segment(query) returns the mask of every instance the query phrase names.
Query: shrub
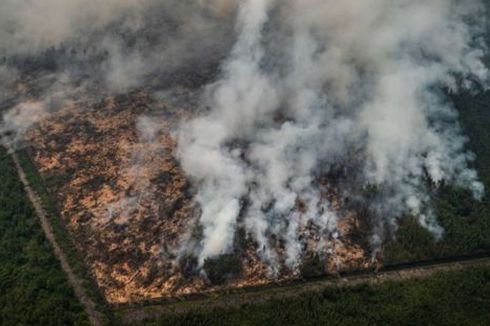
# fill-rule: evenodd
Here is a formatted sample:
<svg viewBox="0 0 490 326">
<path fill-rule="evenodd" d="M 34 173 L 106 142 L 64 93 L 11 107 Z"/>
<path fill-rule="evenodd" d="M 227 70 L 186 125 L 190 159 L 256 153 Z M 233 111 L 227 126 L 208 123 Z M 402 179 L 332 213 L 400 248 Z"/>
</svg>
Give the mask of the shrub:
<svg viewBox="0 0 490 326">
<path fill-rule="evenodd" d="M 236 277 L 240 275 L 242 270 L 241 262 L 239 258 L 232 254 L 225 254 L 214 258 L 209 258 L 205 260 L 203 268 L 209 280 L 212 284 L 219 285 L 224 283 L 228 280 Z"/>
</svg>

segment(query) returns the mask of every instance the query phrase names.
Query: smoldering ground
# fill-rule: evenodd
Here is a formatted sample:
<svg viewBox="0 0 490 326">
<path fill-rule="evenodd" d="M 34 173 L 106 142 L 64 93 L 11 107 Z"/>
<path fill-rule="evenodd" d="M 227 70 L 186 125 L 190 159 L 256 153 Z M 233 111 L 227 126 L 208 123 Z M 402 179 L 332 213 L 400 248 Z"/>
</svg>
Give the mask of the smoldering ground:
<svg viewBox="0 0 490 326">
<path fill-rule="evenodd" d="M 145 0 L 105 1 L 99 9 L 86 5 L 85 1 L 27 0 L 2 2 L 0 6 L 0 52 L 3 56 L 1 98 L 7 105 L 2 130 L 14 136 L 10 144 L 17 143 L 24 132 L 47 114 L 64 105 L 48 108 L 55 93 L 59 102 L 69 99 L 83 87 L 93 98 L 140 87 L 167 92 L 179 84 L 179 72 L 192 70 L 198 81 L 185 85 L 194 89 L 202 104 L 191 117 L 175 125 L 175 136 L 178 142 L 176 155 L 196 190 L 195 200 L 201 211 L 194 221 L 202 228 L 202 238 L 191 247 L 201 266 L 206 259 L 232 252 L 237 230 L 243 230 L 256 244 L 261 258 L 276 272 L 282 262 L 294 270 L 301 261 L 306 249 L 303 231 L 307 225 L 315 225 L 320 235 L 314 250 L 328 256 L 328 242 L 338 234 L 337 223 L 342 214 L 333 200 L 352 207 L 362 206 L 369 211 L 371 250 L 378 251 L 386 229 L 396 229 L 398 217 L 411 214 L 439 238 L 443 233 L 431 208 L 431 192 L 444 182 L 469 189 L 479 199 L 485 193 L 475 171 L 468 167 L 474 156 L 465 149 L 466 140 L 459 127 L 457 114 L 446 94 L 486 87 L 488 72 L 482 61 L 487 49 L 483 39 L 486 26 L 483 3 L 473 0 L 396 0 L 337 1 L 331 0 L 155 1 Z M 43 81 L 37 96 L 19 96 L 16 84 L 26 76 Z M 283 245 L 280 251 L 277 246 L 277 238 Z"/>
</svg>

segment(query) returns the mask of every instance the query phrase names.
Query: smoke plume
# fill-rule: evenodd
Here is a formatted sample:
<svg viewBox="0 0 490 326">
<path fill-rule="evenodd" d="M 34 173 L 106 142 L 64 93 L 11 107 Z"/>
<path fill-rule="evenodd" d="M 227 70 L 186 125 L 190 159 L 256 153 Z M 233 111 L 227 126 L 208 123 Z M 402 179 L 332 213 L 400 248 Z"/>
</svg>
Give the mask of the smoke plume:
<svg viewBox="0 0 490 326">
<path fill-rule="evenodd" d="M 285 244 L 285 263 L 291 267 L 297 266 L 305 246 L 299 232 L 304 226 L 312 223 L 321 229 L 320 233 L 327 237 L 336 231 L 336 220 L 339 215 L 332 202 L 323 194 L 331 188 L 340 199 L 347 198 L 367 205 L 372 213 L 372 239 L 373 251 L 379 247 L 386 227 L 396 228 L 397 218 L 405 214 L 416 216 L 422 225 L 439 237 L 443 232 L 430 208 L 430 191 L 445 181 L 470 189 L 476 198 L 481 198 L 484 190 L 474 170 L 467 167 L 473 156 L 464 149 L 465 137 L 461 135 L 456 113 L 446 95 L 486 81 L 488 72 L 481 60 L 486 49 L 480 38 L 483 26 L 475 17 L 482 17 L 483 7 L 478 1 L 449 1 L 445 0 L 413 1 L 374 0 L 360 1 L 289 0 L 285 1 L 248 0 L 240 2 L 236 23 L 238 37 L 231 53 L 222 66 L 221 77 L 207 88 L 206 98 L 210 111 L 184 123 L 178 135 L 179 157 L 186 172 L 199 185 L 196 200 L 203 209 L 199 220 L 204 234 L 199 255 L 201 263 L 205 260 L 231 251 L 237 227 L 244 228 L 256 242 L 264 260 L 274 262 L 279 255 L 270 238 L 279 239 Z M 324 176 L 333 176 L 326 184 L 318 181 Z"/>
</svg>

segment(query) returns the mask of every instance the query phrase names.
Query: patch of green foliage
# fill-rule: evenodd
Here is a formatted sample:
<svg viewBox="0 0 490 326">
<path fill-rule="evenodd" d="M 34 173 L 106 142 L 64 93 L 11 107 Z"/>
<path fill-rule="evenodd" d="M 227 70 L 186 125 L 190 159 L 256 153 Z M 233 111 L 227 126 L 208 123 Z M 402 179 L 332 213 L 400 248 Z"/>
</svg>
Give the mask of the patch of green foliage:
<svg viewBox="0 0 490 326">
<path fill-rule="evenodd" d="M 316 254 L 309 257 L 306 257 L 302 262 L 300 266 L 300 274 L 304 279 L 312 278 L 320 276 L 325 275 L 326 272 L 325 263 L 318 254 Z"/>
<path fill-rule="evenodd" d="M 270 301 L 264 304 L 248 304 L 238 308 L 218 308 L 197 313 L 167 316 L 145 325 L 257 325 L 421 325 L 489 325 L 490 319 L 490 268 L 472 268 L 463 272 L 441 273 L 425 279 L 418 279 L 401 282 L 390 282 L 379 285 L 361 285 L 350 288 L 329 288 L 317 293 L 308 293 L 299 297 Z"/>
<path fill-rule="evenodd" d="M 228 280 L 237 276 L 241 273 L 241 262 L 239 258 L 232 254 L 225 254 L 219 256 L 215 258 L 209 258 L 204 261 L 203 268 L 208 278 L 212 284 L 218 285 L 223 284 Z"/>
<path fill-rule="evenodd" d="M 88 325 L 88 318 L 69 285 L 58 261 L 54 256 L 52 249 L 41 228 L 40 223 L 18 177 L 12 161 L 3 148 L 0 148 L 0 291 L 0 325 Z"/>
</svg>

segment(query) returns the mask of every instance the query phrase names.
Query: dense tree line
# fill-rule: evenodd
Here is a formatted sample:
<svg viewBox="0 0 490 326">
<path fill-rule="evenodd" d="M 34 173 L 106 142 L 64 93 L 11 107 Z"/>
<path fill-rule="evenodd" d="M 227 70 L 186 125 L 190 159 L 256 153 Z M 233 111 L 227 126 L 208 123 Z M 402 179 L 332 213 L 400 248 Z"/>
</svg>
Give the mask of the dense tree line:
<svg viewBox="0 0 490 326">
<path fill-rule="evenodd" d="M 18 177 L 12 160 L 1 147 L 0 152 L 0 296 L 0 325 L 88 325 L 88 319 L 68 283 L 58 261 L 53 255 L 51 246 L 46 239 L 33 209 Z"/>
<path fill-rule="evenodd" d="M 329 288 L 317 293 L 309 293 L 296 298 L 290 298 L 282 300 L 272 300 L 265 304 L 249 304 L 239 308 L 229 308 L 203 309 L 202 311 L 181 315 L 165 316 L 159 320 L 147 323 L 144 325 L 187 325 L 269 325 L 412 325 L 489 325 L 490 319 L 490 269 L 475 268 L 462 272 L 437 274 L 426 279 L 411 280 L 402 282 L 392 282 L 374 286 L 362 285 L 351 288 Z"/>
</svg>

